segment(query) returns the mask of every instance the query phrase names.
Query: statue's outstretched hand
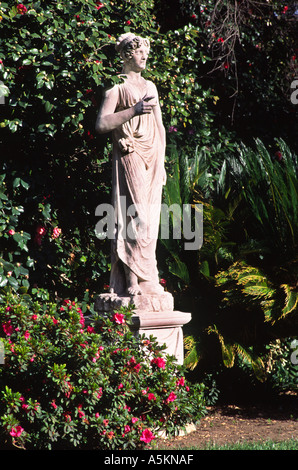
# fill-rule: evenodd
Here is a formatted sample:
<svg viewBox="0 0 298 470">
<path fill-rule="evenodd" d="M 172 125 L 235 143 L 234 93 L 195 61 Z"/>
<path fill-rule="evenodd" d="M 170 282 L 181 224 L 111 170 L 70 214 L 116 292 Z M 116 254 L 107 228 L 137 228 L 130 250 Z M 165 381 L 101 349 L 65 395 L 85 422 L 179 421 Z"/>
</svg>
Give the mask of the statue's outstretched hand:
<svg viewBox="0 0 298 470">
<path fill-rule="evenodd" d="M 135 115 L 150 114 L 152 110 L 152 107 L 156 105 L 147 103 L 155 97 L 153 96 L 149 96 L 149 98 L 146 94 L 134 107 L 135 113 Z"/>
</svg>

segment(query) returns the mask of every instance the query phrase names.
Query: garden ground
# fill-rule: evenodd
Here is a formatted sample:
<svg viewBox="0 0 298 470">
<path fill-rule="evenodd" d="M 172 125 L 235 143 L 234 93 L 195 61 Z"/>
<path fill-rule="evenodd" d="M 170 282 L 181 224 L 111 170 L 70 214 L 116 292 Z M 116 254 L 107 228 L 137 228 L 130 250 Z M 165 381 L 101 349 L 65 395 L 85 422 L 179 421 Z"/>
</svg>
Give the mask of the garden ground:
<svg viewBox="0 0 298 470">
<path fill-rule="evenodd" d="M 211 444 L 215 446 L 262 442 L 266 441 L 281 442 L 289 441 L 298 439 L 298 419 L 297 396 L 287 395 L 271 402 L 245 405 L 233 403 L 208 407 L 208 413 L 200 422 L 196 427 L 196 429 L 185 436 L 165 441 L 159 442 L 157 447 L 165 449 L 179 449 L 204 448 L 205 445 Z"/>
</svg>

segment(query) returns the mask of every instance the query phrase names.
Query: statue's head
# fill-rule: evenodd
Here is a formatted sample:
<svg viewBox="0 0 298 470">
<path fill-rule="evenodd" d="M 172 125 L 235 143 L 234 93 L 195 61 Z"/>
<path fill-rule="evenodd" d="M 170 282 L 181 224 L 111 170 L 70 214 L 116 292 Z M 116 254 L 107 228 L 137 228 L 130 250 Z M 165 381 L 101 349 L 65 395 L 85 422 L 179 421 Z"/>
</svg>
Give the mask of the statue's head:
<svg viewBox="0 0 298 470">
<path fill-rule="evenodd" d="M 125 33 L 120 36 L 117 41 L 115 48 L 125 62 L 131 59 L 134 51 L 144 45 L 150 50 L 150 43 L 148 39 L 137 36 L 133 33 Z"/>
</svg>

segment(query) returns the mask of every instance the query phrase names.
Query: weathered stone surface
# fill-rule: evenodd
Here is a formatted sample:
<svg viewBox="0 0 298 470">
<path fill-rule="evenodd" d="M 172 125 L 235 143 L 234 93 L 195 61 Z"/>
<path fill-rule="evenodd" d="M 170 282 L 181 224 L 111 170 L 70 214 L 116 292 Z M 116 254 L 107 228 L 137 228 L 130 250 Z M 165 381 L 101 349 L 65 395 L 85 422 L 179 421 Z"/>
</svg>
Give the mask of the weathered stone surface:
<svg viewBox="0 0 298 470">
<path fill-rule="evenodd" d="M 175 357 L 178 364 L 183 364 L 184 357 L 183 334 L 182 327 L 191 320 L 191 314 L 184 312 L 174 311 L 169 311 L 152 312 L 142 311 L 138 311 L 132 316 L 133 328 L 140 335 L 145 334 L 146 337 L 154 336 L 160 345 L 166 344 L 166 353 Z"/>
<path fill-rule="evenodd" d="M 174 306 L 173 296 L 169 292 L 165 292 L 157 295 L 143 295 L 121 296 L 116 295 L 118 294 L 110 293 L 100 294 L 95 301 L 95 310 L 101 312 L 105 312 L 120 308 L 122 306 L 127 308 L 130 304 L 135 306 L 135 310 L 155 312 L 168 311 L 173 310 Z"/>
<path fill-rule="evenodd" d="M 107 293 L 101 294 L 96 298 L 95 305 L 95 310 L 100 313 L 104 314 L 118 309 L 122 306 L 127 308 L 130 304 L 134 304 L 134 312 L 132 316 L 132 324 L 131 329 L 137 335 L 145 334 L 146 338 L 151 335 L 155 337 L 160 345 L 166 344 L 166 353 L 174 356 L 179 364 L 183 363 L 184 354 L 183 345 L 183 336 L 182 327 L 191 320 L 191 314 L 186 312 L 174 311 L 174 307 L 173 296 L 167 292 L 157 295 L 139 295 L 122 297 L 112 293 Z"/>
</svg>

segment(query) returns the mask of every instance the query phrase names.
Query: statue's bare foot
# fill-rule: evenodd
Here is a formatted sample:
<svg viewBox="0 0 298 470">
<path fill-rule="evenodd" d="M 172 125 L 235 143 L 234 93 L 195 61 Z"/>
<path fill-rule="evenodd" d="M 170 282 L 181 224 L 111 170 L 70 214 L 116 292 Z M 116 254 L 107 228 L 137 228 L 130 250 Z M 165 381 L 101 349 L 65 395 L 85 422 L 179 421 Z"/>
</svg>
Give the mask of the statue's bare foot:
<svg viewBox="0 0 298 470">
<path fill-rule="evenodd" d="M 150 281 L 141 281 L 140 283 L 140 287 L 142 291 L 143 294 L 156 295 L 164 293 L 164 289 L 159 283 L 155 283 Z"/>
<path fill-rule="evenodd" d="M 142 293 L 142 291 L 138 284 L 131 286 L 127 288 L 127 293 L 130 295 L 141 295 Z"/>
<path fill-rule="evenodd" d="M 128 266 L 124 265 L 125 273 L 126 276 L 127 292 L 130 295 L 138 295 L 142 294 L 142 290 L 138 284 L 138 278 L 136 275 Z"/>
</svg>

